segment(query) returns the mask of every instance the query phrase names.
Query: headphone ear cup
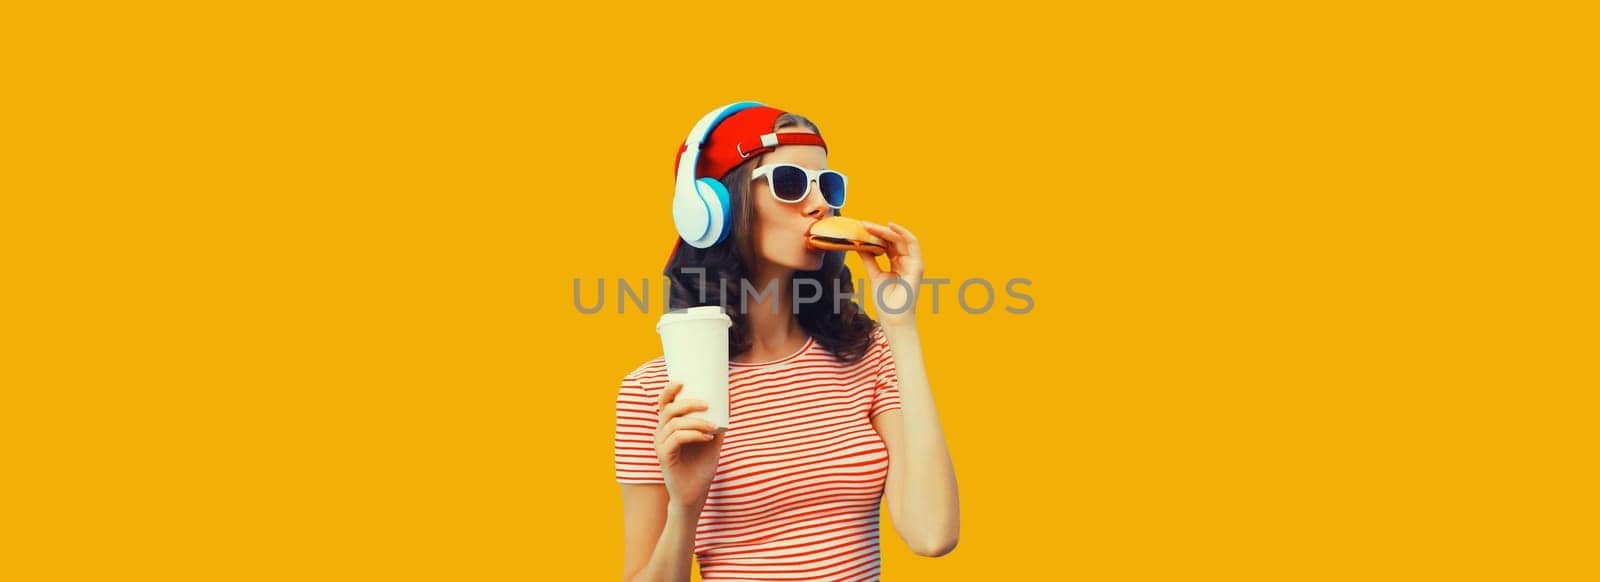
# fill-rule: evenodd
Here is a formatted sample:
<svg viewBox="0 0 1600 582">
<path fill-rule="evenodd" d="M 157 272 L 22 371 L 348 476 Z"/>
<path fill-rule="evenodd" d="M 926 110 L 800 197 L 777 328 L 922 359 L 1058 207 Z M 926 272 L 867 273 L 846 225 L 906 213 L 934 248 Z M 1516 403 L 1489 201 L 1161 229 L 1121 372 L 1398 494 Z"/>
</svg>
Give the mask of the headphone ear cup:
<svg viewBox="0 0 1600 582">
<path fill-rule="evenodd" d="M 732 219 L 731 197 L 725 186 L 718 180 L 711 178 L 701 178 L 696 181 L 696 188 L 705 204 L 706 209 L 710 219 L 708 234 L 714 238 L 702 245 L 696 245 L 703 249 L 726 240 L 731 229 Z"/>
<path fill-rule="evenodd" d="M 712 131 L 726 118 L 740 111 L 763 105 L 753 101 L 741 101 L 721 107 L 705 116 L 694 126 L 680 151 L 675 171 L 675 188 L 672 211 L 676 229 L 681 239 L 692 247 L 707 248 L 727 239 L 731 230 L 732 207 L 729 193 L 719 180 L 712 178 L 691 179 L 697 168 L 701 150 Z"/>
</svg>

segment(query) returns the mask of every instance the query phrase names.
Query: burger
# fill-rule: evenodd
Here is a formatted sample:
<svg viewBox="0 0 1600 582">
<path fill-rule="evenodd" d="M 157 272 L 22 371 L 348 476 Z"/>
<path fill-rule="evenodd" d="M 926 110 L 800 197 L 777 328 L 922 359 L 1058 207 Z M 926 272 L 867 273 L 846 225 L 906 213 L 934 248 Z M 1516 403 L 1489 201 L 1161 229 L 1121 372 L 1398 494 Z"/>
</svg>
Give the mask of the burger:
<svg viewBox="0 0 1600 582">
<path fill-rule="evenodd" d="M 887 250 L 885 241 L 878 237 L 869 233 L 862 222 L 855 219 L 839 216 L 831 216 L 818 221 L 809 228 L 807 239 L 807 246 L 812 249 L 828 251 L 859 251 L 874 255 L 884 254 Z"/>
</svg>

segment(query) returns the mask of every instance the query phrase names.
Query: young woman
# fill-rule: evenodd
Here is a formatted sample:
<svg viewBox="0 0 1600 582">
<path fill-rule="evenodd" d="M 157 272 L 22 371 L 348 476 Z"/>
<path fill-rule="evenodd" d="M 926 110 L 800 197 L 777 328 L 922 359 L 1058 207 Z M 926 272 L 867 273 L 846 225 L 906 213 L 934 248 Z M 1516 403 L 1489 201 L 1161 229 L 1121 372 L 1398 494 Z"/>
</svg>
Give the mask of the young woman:
<svg viewBox="0 0 1600 582">
<path fill-rule="evenodd" d="M 706 403 L 677 396 L 682 384 L 668 382 L 663 358 L 652 359 L 625 376 L 616 401 L 615 462 L 625 517 L 624 580 L 689 580 L 693 558 L 704 580 L 877 580 L 879 573 L 879 505 L 886 498 L 895 530 L 915 553 L 933 558 L 950 552 L 958 542 L 959 512 L 956 478 L 924 367 L 914 309 L 909 308 L 924 272 L 918 239 L 904 226 L 868 224 L 868 230 L 888 243 L 888 269 L 861 253 L 873 292 L 855 292 L 842 251 L 814 252 L 804 244 L 810 224 L 838 212 L 844 201 L 844 177 L 827 174 L 827 149 L 816 126 L 805 118 L 761 105 L 740 110 L 716 124 L 703 145 L 694 178 L 716 178 L 728 189 L 732 225 L 727 239 L 702 249 L 678 240 L 665 273 L 673 282 L 671 306 L 725 305 L 730 316 L 729 430 L 718 435 L 709 423 L 686 416 Z M 874 323 L 852 300 L 880 300 L 880 320 Z"/>
</svg>

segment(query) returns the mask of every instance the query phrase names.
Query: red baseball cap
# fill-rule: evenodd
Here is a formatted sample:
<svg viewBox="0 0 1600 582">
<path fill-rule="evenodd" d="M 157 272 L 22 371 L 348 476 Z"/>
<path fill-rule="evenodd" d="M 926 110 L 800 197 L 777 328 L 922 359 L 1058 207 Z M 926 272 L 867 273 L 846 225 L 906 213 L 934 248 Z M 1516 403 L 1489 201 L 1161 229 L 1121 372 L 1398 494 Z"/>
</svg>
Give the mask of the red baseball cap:
<svg viewBox="0 0 1600 582">
<path fill-rule="evenodd" d="M 768 106 L 753 106 L 740 110 L 725 118 L 713 128 L 701 149 L 694 178 L 710 177 L 720 180 L 736 166 L 750 157 L 771 151 L 780 145 L 815 145 L 827 148 L 822 138 L 814 133 L 776 133 L 773 128 L 776 121 L 784 112 Z M 688 144 L 680 144 L 674 164 L 675 173 Z"/>
</svg>

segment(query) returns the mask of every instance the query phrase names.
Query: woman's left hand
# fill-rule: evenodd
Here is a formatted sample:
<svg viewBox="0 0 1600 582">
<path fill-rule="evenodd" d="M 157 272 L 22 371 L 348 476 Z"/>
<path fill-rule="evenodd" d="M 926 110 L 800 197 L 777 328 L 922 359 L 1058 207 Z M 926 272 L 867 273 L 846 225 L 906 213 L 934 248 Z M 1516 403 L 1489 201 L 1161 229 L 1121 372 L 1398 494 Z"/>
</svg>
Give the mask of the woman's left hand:
<svg viewBox="0 0 1600 582">
<path fill-rule="evenodd" d="M 886 241 L 890 270 L 886 271 L 881 268 L 873 255 L 857 251 L 864 263 L 871 285 L 870 293 L 877 309 L 877 320 L 884 325 L 915 324 L 915 304 L 923 274 L 923 264 L 920 247 L 916 236 L 903 226 L 890 222 L 888 226 L 862 221 L 868 232 Z M 894 279 L 899 279 L 904 282 L 890 282 Z"/>
</svg>

